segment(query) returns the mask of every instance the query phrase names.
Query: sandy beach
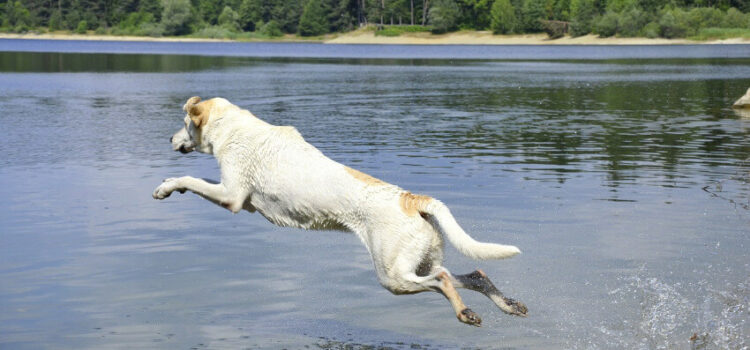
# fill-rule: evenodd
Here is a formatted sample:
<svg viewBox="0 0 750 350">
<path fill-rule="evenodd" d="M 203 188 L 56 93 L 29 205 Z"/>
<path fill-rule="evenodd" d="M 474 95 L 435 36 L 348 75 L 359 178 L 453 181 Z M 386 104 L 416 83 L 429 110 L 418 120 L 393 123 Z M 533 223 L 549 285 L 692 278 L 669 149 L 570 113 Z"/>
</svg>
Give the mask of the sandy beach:
<svg viewBox="0 0 750 350">
<path fill-rule="evenodd" d="M 552 40 L 548 38 L 546 34 L 496 35 L 489 31 L 462 31 L 438 35 L 424 32 L 420 33 L 406 33 L 396 37 L 378 36 L 371 30 L 358 30 L 352 32 L 328 35 L 312 39 L 289 35 L 269 40 L 249 40 L 253 41 L 284 42 L 313 42 L 329 44 L 378 44 L 425 45 L 674 45 L 697 44 L 750 44 L 750 39 L 736 38 L 708 41 L 695 41 L 686 39 L 644 38 L 620 38 L 616 37 L 602 38 L 595 35 L 589 35 L 578 37 L 566 36 L 562 38 Z M 78 40 L 111 41 L 183 42 L 224 42 L 247 41 L 242 40 L 177 37 L 121 36 L 88 34 L 50 33 L 36 34 L 30 33 L 22 34 L 0 33 L 0 39 Z"/>
<path fill-rule="evenodd" d="M 684 39 L 646 38 L 620 38 L 616 37 L 602 38 L 592 34 L 578 37 L 567 36 L 552 40 L 545 33 L 535 34 L 511 35 L 494 35 L 489 31 L 461 31 L 452 33 L 435 35 L 430 33 L 408 33 L 395 37 L 376 36 L 373 31 L 354 31 L 327 41 L 328 44 L 399 44 L 422 45 L 454 45 L 458 44 L 469 45 L 673 45 L 696 44 L 750 44 L 750 40 L 738 38 L 710 41 L 696 41 Z"/>
</svg>

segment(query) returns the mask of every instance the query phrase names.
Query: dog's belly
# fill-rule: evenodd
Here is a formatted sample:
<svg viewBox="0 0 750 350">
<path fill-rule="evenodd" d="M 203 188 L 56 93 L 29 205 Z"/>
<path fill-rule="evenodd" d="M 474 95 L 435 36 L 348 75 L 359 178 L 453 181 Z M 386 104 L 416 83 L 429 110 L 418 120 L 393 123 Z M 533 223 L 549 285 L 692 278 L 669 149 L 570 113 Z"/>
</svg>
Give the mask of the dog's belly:
<svg viewBox="0 0 750 350">
<path fill-rule="evenodd" d="M 342 215 L 324 205 L 307 202 L 302 203 L 298 200 L 293 204 L 276 195 L 258 194 L 254 194 L 251 201 L 253 207 L 264 217 L 270 222 L 276 225 L 284 227 L 291 227 L 314 230 L 326 230 L 349 231 L 345 224 Z"/>
</svg>

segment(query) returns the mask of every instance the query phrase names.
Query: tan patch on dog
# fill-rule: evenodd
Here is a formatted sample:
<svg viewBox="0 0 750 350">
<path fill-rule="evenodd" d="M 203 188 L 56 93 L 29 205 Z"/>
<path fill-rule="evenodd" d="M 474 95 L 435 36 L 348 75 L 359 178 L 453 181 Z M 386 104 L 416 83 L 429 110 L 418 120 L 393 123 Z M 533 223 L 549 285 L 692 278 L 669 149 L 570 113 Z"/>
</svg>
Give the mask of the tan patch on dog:
<svg viewBox="0 0 750 350">
<path fill-rule="evenodd" d="M 183 107 L 184 112 L 188 112 L 190 108 L 191 107 L 201 101 L 201 98 L 198 96 L 193 96 L 187 100 Z"/>
<path fill-rule="evenodd" d="M 193 123 L 195 124 L 196 128 L 199 128 L 207 123 L 209 117 L 210 111 L 213 105 L 213 100 L 208 100 L 203 102 L 187 107 L 188 113 Z"/>
<path fill-rule="evenodd" d="M 424 195 L 416 195 L 409 192 L 401 193 L 399 201 L 400 206 L 403 212 L 409 216 L 415 216 L 419 214 L 429 203 L 434 198 Z"/>
<path fill-rule="evenodd" d="M 349 167 L 346 167 L 346 171 L 355 178 L 360 181 L 364 182 L 365 184 L 372 185 L 382 185 L 386 183 L 382 181 L 367 174 L 354 169 Z"/>
</svg>

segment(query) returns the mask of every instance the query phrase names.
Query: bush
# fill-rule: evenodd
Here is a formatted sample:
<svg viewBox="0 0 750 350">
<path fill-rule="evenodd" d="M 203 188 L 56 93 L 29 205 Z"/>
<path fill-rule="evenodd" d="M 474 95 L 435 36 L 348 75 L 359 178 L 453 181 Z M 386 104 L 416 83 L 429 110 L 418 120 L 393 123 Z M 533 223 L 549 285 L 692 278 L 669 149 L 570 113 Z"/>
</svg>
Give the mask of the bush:
<svg viewBox="0 0 750 350">
<path fill-rule="evenodd" d="M 222 26 L 216 25 L 214 26 L 207 26 L 196 32 L 191 35 L 200 38 L 223 39 L 233 39 L 236 37 L 236 33 Z"/>
<path fill-rule="evenodd" d="M 659 37 L 660 33 L 660 27 L 658 23 L 654 22 L 650 22 L 644 26 L 640 31 L 640 35 L 649 38 L 655 38 Z"/>
<path fill-rule="evenodd" d="M 378 29 L 375 31 L 375 35 L 377 36 L 394 37 L 399 36 L 403 33 L 401 31 L 397 29 L 392 26 L 388 26 L 386 27 L 381 28 L 383 29 Z"/>
<path fill-rule="evenodd" d="M 261 25 L 259 30 L 261 34 L 270 37 L 279 37 L 283 35 L 283 33 L 281 29 L 281 27 L 277 21 L 273 20 Z"/>
<path fill-rule="evenodd" d="M 80 34 L 86 34 L 86 33 L 88 29 L 88 24 L 86 20 L 81 20 L 78 24 L 75 30 L 75 33 Z"/>
<path fill-rule="evenodd" d="M 452 0 L 434 0 L 428 11 L 428 16 L 429 22 L 433 27 L 433 33 L 444 33 L 455 28 L 456 28 L 457 22 L 460 16 L 460 9 L 456 3 Z"/>
<path fill-rule="evenodd" d="M 29 26 L 22 22 L 18 24 L 13 28 L 13 32 L 18 33 L 25 33 L 29 31 Z"/>
<path fill-rule="evenodd" d="M 696 36 L 689 37 L 690 39 L 697 40 L 721 40 L 731 38 L 743 38 L 747 39 L 750 38 L 750 29 L 744 28 L 704 28 L 700 30 Z"/>
<path fill-rule="evenodd" d="M 563 37 L 568 31 L 569 23 L 564 21 L 555 21 L 543 20 L 542 23 L 545 29 L 545 31 L 550 39 L 555 39 Z"/>
<path fill-rule="evenodd" d="M 687 25 L 684 11 L 677 9 L 672 9 L 664 11 L 660 19 L 659 18 L 660 36 L 666 38 L 681 38 L 686 36 L 689 29 Z"/>
<path fill-rule="evenodd" d="M 694 8 L 687 12 L 687 19 L 688 35 L 693 35 L 697 33 L 699 29 L 703 28 L 720 27 L 722 24 L 724 17 L 724 13 L 720 10 L 716 8 L 698 7 L 699 8 Z"/>
<path fill-rule="evenodd" d="M 328 30 L 327 16 L 321 0 L 309 0 L 305 5 L 299 21 L 298 29 L 301 36 L 315 36 L 325 34 Z"/>
<path fill-rule="evenodd" d="M 515 9 L 509 0 L 495 0 L 491 9 L 491 29 L 496 34 L 507 34 L 515 32 L 517 25 L 517 20 L 515 14 Z"/>
<path fill-rule="evenodd" d="M 746 28 L 748 23 L 748 17 L 737 9 L 733 7 L 727 10 L 722 23 L 722 27 L 727 28 Z"/>
<path fill-rule="evenodd" d="M 633 7 L 621 13 L 618 19 L 618 35 L 626 37 L 634 37 L 638 36 L 649 21 L 648 15 L 642 10 L 636 7 Z"/>
<path fill-rule="evenodd" d="M 223 27 L 231 31 L 235 32 L 240 31 L 239 18 L 239 14 L 233 10 L 230 6 L 225 6 L 218 18 L 218 24 Z"/>
<path fill-rule="evenodd" d="M 152 37 L 160 37 L 164 35 L 164 28 L 161 24 L 153 23 L 144 23 L 139 26 L 136 35 L 144 35 Z"/>
<path fill-rule="evenodd" d="M 618 20 L 618 16 L 615 12 L 609 11 L 608 12 L 594 20 L 594 32 L 601 37 L 609 37 L 614 36 L 617 32 Z"/>
<path fill-rule="evenodd" d="M 100 35 L 106 35 L 107 33 L 107 31 L 105 27 L 101 26 L 95 30 L 95 34 Z"/>
<path fill-rule="evenodd" d="M 412 25 L 394 25 L 392 26 L 385 26 L 381 29 L 375 30 L 375 35 L 378 36 L 395 37 L 405 33 L 428 32 L 432 30 L 432 28 L 428 26 Z"/>
</svg>

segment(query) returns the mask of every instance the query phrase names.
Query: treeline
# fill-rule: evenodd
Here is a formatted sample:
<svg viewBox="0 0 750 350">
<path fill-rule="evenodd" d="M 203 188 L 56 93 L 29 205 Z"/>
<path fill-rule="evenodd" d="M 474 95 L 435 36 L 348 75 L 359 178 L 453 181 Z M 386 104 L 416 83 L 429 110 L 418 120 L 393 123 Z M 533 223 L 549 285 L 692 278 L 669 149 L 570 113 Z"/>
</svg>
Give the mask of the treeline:
<svg viewBox="0 0 750 350">
<path fill-rule="evenodd" d="M 0 0 L 0 30 L 8 32 L 49 31 L 67 30 L 80 33 L 93 31 L 99 34 L 167 36 L 192 35 L 204 37 L 279 36 L 285 33 L 314 36 L 335 32 L 344 32 L 373 23 L 386 33 L 400 33 L 387 30 L 397 28 L 443 32 L 461 29 L 488 30 L 503 34 L 546 32 L 555 37 L 568 33 L 575 36 L 593 33 L 603 36 L 638 36 L 671 38 L 693 36 L 708 28 L 734 28 L 744 30 L 750 29 L 750 0 L 426 0 L 22 0 Z"/>
</svg>

